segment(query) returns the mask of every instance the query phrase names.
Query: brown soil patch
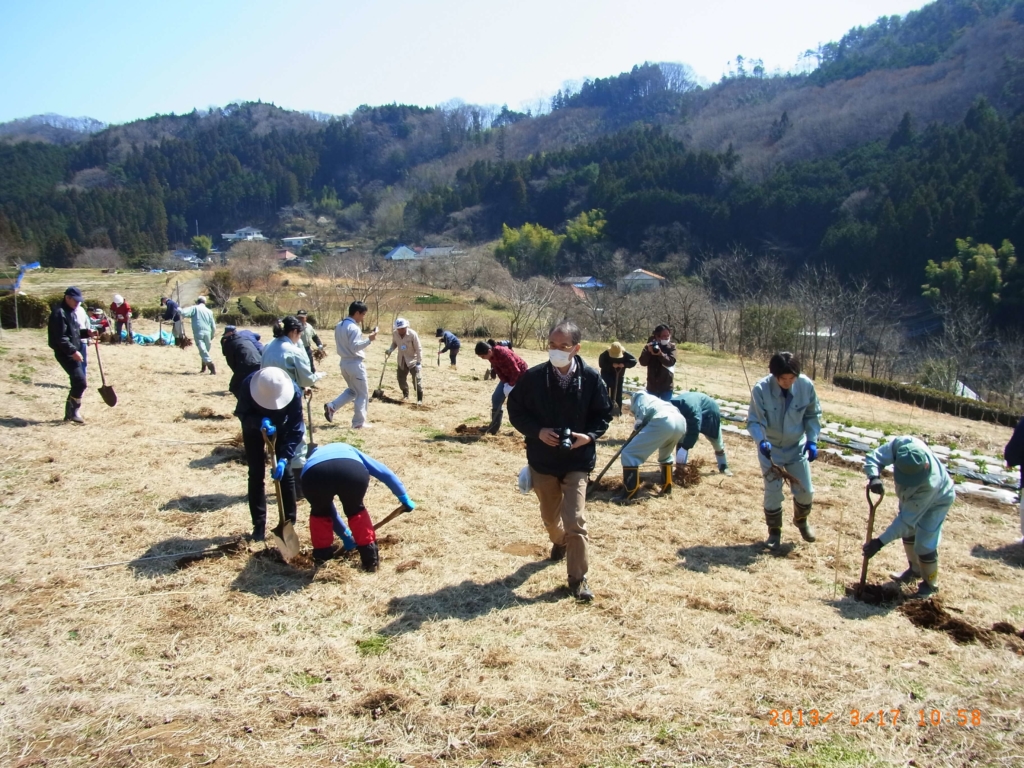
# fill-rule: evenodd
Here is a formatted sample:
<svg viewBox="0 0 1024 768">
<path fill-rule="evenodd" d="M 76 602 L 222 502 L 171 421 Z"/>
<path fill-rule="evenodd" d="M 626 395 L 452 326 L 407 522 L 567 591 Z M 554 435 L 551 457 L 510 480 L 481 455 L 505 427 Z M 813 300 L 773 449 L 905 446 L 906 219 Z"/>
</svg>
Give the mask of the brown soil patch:
<svg viewBox="0 0 1024 768">
<path fill-rule="evenodd" d="M 894 604 L 902 599 L 902 594 L 898 585 L 892 583 L 880 584 L 866 583 L 861 591 L 859 583 L 846 586 L 845 594 L 865 603 L 873 605 L 883 605 Z"/>
<path fill-rule="evenodd" d="M 398 405 L 405 405 L 404 400 L 393 398 L 385 394 L 380 390 L 375 390 L 370 397 L 373 399 L 384 403 Z"/>
<path fill-rule="evenodd" d="M 216 413 L 213 409 L 204 406 L 194 411 L 185 411 L 182 417 L 187 420 L 225 420 L 232 419 L 233 415 Z"/>
<path fill-rule="evenodd" d="M 935 598 L 930 598 L 926 600 L 909 602 L 898 608 L 914 625 L 919 627 L 947 633 L 956 643 L 963 644 L 981 642 L 987 645 L 991 645 L 993 632 L 976 626 L 964 620 L 950 615 L 944 608 L 939 600 Z"/>
<path fill-rule="evenodd" d="M 541 557 L 548 553 L 541 545 L 524 542 L 515 542 L 502 547 L 501 551 L 505 553 L 520 557 Z"/>
<path fill-rule="evenodd" d="M 471 426 L 464 424 L 460 424 L 455 428 L 455 432 L 460 435 L 469 436 L 481 436 L 487 434 L 487 427 L 481 426 Z"/>
<path fill-rule="evenodd" d="M 389 712 L 401 712 L 406 699 L 398 692 L 391 689 L 380 689 L 367 694 L 360 698 L 352 708 L 352 714 L 369 714 L 375 721 Z"/>
<path fill-rule="evenodd" d="M 684 465 L 676 467 L 673 473 L 673 483 L 684 488 L 690 488 L 699 485 L 702 479 L 702 471 L 706 464 L 704 460 L 699 457 L 689 461 Z"/>
</svg>

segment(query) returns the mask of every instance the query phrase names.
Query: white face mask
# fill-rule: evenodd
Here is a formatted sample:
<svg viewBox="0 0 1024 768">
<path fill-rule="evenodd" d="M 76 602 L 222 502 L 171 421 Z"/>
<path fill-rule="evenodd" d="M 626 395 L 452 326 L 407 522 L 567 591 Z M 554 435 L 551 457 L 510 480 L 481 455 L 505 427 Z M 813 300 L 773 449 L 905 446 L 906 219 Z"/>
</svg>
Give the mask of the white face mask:
<svg viewBox="0 0 1024 768">
<path fill-rule="evenodd" d="M 557 368 L 565 368 L 571 363 L 572 357 L 571 353 L 556 349 L 549 349 L 548 352 L 550 362 Z"/>
</svg>

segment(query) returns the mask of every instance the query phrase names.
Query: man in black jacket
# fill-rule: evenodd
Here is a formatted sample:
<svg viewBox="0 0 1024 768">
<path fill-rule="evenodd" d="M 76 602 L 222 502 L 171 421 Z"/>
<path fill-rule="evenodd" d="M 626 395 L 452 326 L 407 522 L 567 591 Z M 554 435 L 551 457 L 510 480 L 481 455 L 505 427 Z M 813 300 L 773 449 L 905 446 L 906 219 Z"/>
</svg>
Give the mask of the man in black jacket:
<svg viewBox="0 0 1024 768">
<path fill-rule="evenodd" d="M 87 387 L 81 344 L 83 333 L 76 317 L 76 310 L 83 298 L 81 291 L 76 287 L 68 287 L 61 302 L 51 313 L 48 324 L 48 344 L 54 351 L 55 358 L 69 376 L 70 390 L 65 407 L 64 421 L 82 424 L 84 420 L 80 413 L 81 399 Z"/>
<path fill-rule="evenodd" d="M 521 376 L 508 401 L 509 418 L 514 427 L 525 436 L 532 488 L 538 497 L 542 518 L 553 545 L 550 556 L 553 561 L 566 558 L 570 593 L 578 600 L 589 601 L 594 598 L 585 578 L 588 571 L 588 536 L 584 514 L 587 479 L 596 462 L 596 441 L 609 427 L 612 409 L 607 390 L 598 371 L 586 365 L 579 355 L 581 332 L 573 322 L 565 321 L 552 328 L 548 338 L 549 362 L 531 368 Z"/>
<path fill-rule="evenodd" d="M 259 336 L 248 331 L 237 331 L 236 327 L 228 324 L 225 328 L 221 343 L 223 355 L 233 373 L 227 389 L 238 398 L 240 384 L 248 375 L 260 369 L 262 354 L 262 345 L 258 342 Z"/>
<path fill-rule="evenodd" d="M 1024 536 L 1024 417 L 1018 423 L 1009 441 L 1004 449 L 1004 459 L 1009 467 L 1021 466 L 1021 477 L 1019 495 L 1020 519 L 1022 536 Z M 1024 545 L 1024 537 L 1020 542 Z"/>
</svg>

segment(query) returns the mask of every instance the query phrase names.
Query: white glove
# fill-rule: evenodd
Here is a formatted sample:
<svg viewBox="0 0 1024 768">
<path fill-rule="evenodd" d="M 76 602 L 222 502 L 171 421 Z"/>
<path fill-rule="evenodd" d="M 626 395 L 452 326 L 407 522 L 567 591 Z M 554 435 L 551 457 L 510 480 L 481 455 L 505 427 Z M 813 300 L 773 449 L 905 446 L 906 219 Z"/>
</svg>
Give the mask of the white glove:
<svg viewBox="0 0 1024 768">
<path fill-rule="evenodd" d="M 509 384 L 505 384 L 503 390 L 504 394 L 506 397 L 509 395 L 513 388 L 513 386 Z"/>
<path fill-rule="evenodd" d="M 518 489 L 521 494 L 528 494 L 532 489 L 532 479 L 529 466 L 527 465 L 522 468 L 518 476 Z"/>
<path fill-rule="evenodd" d="M 680 447 L 676 453 L 676 463 L 679 465 L 686 465 L 688 458 L 688 450 Z"/>
</svg>

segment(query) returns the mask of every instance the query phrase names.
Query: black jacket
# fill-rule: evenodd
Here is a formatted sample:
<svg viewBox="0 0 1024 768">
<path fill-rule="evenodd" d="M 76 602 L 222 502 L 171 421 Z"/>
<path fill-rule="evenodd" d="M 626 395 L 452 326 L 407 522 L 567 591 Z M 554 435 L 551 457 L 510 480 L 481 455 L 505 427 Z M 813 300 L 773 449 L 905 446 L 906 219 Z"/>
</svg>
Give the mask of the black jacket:
<svg viewBox="0 0 1024 768">
<path fill-rule="evenodd" d="M 1024 418 L 1021 418 L 1004 450 L 1004 459 L 1010 467 L 1021 465 L 1021 488 L 1024 489 Z"/>
<path fill-rule="evenodd" d="M 237 333 L 222 336 L 221 345 L 223 354 L 229 367 L 233 373 L 229 383 L 229 391 L 237 397 L 242 380 L 252 373 L 260 369 L 261 365 L 261 352 L 252 340 Z"/>
<path fill-rule="evenodd" d="M 263 418 L 268 418 L 277 427 L 276 448 L 277 458 L 289 460 L 293 458 L 305 432 L 302 404 L 303 400 L 302 391 L 293 383 L 294 392 L 292 400 L 280 410 L 272 410 L 264 409 L 255 402 L 250 391 L 250 381 L 253 374 L 249 374 L 240 383 L 237 394 L 237 404 L 234 413 L 240 420 L 243 431 L 260 431 Z"/>
<path fill-rule="evenodd" d="M 80 352 L 81 332 L 74 310 L 70 309 L 63 298 L 60 303 L 51 313 L 48 324 L 48 346 L 54 350 L 56 357 L 70 360 L 76 352 Z"/>
<path fill-rule="evenodd" d="M 508 412 L 511 423 L 526 439 L 528 464 L 537 472 L 561 477 L 572 471 L 591 472 L 596 464 L 596 440 L 606 432 L 612 416 L 612 407 L 604 384 L 597 370 L 586 365 L 580 356 L 575 357 L 576 370 L 567 390 L 560 388 L 557 375 L 549 362 L 531 368 L 521 376 L 508 398 Z M 566 452 L 543 443 L 538 436 L 542 428 L 559 429 L 566 426 L 575 432 L 588 434 L 593 441 L 577 449 Z"/>
<path fill-rule="evenodd" d="M 673 390 L 674 373 L 672 369 L 676 363 L 676 346 L 671 342 L 660 342 L 661 355 L 652 354 L 649 347 L 645 345 L 640 355 L 639 360 L 640 365 L 647 367 L 647 391 L 656 394 Z M 648 345 L 653 341 L 653 336 L 647 341 Z"/>
<path fill-rule="evenodd" d="M 637 359 L 630 353 L 624 350 L 622 358 L 612 358 L 608 350 L 606 350 L 599 355 L 598 362 L 598 366 L 602 375 L 606 381 L 613 381 L 617 378 L 619 369 L 614 368 L 614 365 L 619 364 L 625 365 L 623 370 L 635 367 L 637 363 Z"/>
</svg>

